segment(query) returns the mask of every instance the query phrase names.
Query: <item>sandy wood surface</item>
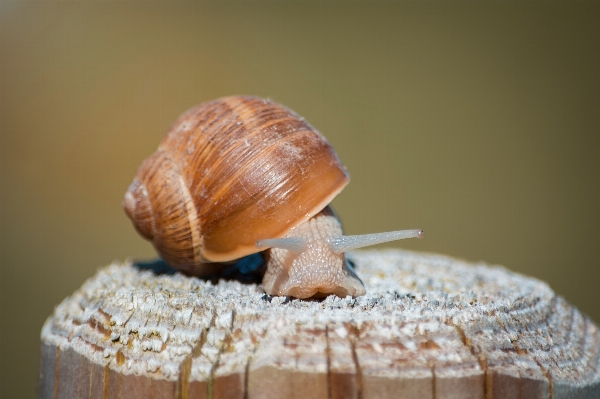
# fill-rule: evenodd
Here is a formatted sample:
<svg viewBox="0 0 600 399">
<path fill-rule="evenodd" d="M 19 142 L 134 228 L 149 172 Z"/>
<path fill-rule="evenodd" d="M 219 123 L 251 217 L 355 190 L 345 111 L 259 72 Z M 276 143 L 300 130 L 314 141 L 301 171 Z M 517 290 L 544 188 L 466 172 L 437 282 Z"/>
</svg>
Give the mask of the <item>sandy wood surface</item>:
<svg viewBox="0 0 600 399">
<path fill-rule="evenodd" d="M 461 398 L 600 398 L 600 331 L 592 321 L 553 292 L 545 283 L 498 267 L 468 263 L 444 256 L 393 250 L 356 252 L 350 255 L 367 289 L 367 295 L 359 298 L 329 296 L 324 300 L 303 300 L 266 296 L 259 285 L 220 280 L 217 284 L 179 274 L 157 274 L 126 263 L 116 263 L 102 269 L 56 308 L 42 329 L 39 398 Z"/>
</svg>

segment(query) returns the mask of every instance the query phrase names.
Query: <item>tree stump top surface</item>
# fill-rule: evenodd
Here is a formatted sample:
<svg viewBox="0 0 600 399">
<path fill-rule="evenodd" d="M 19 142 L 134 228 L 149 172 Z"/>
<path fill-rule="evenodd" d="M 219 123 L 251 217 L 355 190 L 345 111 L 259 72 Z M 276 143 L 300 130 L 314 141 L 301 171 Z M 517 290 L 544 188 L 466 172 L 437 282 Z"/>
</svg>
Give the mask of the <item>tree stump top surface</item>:
<svg viewBox="0 0 600 399">
<path fill-rule="evenodd" d="M 455 398 L 600 398 L 600 332 L 595 324 L 551 290 L 544 282 L 508 271 L 502 267 L 468 263 L 445 256 L 393 250 L 355 252 L 350 255 L 368 293 L 358 298 L 330 296 L 320 301 L 266 296 L 259 285 L 220 280 L 217 284 L 179 274 L 161 276 L 128 264 L 115 263 L 102 269 L 56 308 L 42 329 L 40 397 L 94 397 L 93 392 L 101 392 L 106 397 L 144 397 L 144 387 L 152 385 L 153 397 L 280 397 L 325 398 L 342 397 Z M 74 388 L 65 378 L 74 373 L 80 382 Z"/>
</svg>

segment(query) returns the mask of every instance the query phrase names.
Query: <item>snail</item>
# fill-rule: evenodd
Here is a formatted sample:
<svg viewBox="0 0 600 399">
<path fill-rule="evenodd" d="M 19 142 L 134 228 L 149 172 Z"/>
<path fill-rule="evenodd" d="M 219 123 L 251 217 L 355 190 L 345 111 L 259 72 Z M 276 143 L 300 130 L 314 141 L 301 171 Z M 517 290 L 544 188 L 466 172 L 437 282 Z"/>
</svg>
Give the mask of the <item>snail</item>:
<svg viewBox="0 0 600 399">
<path fill-rule="evenodd" d="M 302 118 L 284 106 L 257 97 L 231 96 L 200 104 L 184 113 L 172 126 L 154 154 L 142 163 L 123 200 L 123 208 L 139 233 L 152 242 L 159 255 L 171 266 L 187 274 L 198 275 L 212 274 L 232 261 L 264 250 L 266 269 L 263 279 L 263 288 L 268 295 L 282 295 L 304 298 L 334 294 L 341 297 L 365 295 L 365 287 L 343 254 L 348 250 L 409 237 L 422 237 L 422 230 L 411 230 L 356 236 L 343 236 L 341 225 L 328 204 L 349 183 L 349 175 L 326 139 Z"/>
</svg>

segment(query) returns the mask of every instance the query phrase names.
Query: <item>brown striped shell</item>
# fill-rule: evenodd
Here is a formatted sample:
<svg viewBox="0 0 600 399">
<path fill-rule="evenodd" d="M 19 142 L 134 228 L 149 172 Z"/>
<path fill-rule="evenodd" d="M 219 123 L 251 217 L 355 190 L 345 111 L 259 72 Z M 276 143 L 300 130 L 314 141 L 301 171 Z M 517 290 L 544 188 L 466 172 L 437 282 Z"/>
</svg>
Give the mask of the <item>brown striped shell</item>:
<svg viewBox="0 0 600 399">
<path fill-rule="evenodd" d="M 155 153 L 143 162 L 123 200 L 123 206 L 139 233 L 151 241 L 163 259 L 173 267 L 195 274 L 204 274 L 215 270 L 205 263 L 230 261 L 259 251 L 255 244 L 257 240 L 283 237 L 293 228 L 303 223 L 321 211 L 349 183 L 349 177 L 333 149 L 321 134 L 291 110 L 267 100 L 254 97 L 232 96 L 200 104 L 183 114 L 171 128 Z"/>
</svg>

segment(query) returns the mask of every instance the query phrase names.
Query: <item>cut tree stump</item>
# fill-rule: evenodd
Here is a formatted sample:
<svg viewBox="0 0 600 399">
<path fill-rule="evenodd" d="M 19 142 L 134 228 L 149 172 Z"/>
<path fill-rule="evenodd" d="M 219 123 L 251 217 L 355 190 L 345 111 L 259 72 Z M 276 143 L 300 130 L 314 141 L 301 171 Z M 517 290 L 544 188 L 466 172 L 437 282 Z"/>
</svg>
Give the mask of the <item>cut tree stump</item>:
<svg viewBox="0 0 600 399">
<path fill-rule="evenodd" d="M 329 296 L 323 300 L 305 300 L 266 296 L 259 285 L 220 280 L 217 284 L 179 274 L 156 274 L 127 263 L 115 263 L 101 270 L 58 306 L 42 328 L 39 398 L 421 398 L 506 398 L 600 398 L 600 331 L 595 324 L 540 281 L 514 273 L 501 267 L 467 263 L 449 257 L 395 250 L 357 252 L 350 254 L 367 289 L 367 295 L 359 298 Z"/>
</svg>

